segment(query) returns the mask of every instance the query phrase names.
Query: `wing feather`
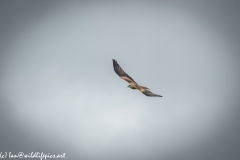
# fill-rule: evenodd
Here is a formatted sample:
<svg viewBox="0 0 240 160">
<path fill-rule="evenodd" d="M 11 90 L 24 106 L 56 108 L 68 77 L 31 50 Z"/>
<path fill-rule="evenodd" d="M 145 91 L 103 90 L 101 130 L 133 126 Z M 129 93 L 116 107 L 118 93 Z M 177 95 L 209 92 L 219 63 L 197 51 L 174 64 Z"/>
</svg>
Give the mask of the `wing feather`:
<svg viewBox="0 0 240 160">
<path fill-rule="evenodd" d="M 140 91 L 147 96 L 154 97 L 161 97 L 163 96 L 159 95 L 153 93 L 148 90 L 143 90 L 145 91 L 141 90 Z"/>
<path fill-rule="evenodd" d="M 118 75 L 124 80 L 128 82 L 129 83 L 133 83 L 137 84 L 128 74 L 124 72 L 124 71 L 117 62 L 117 61 L 113 59 L 113 64 L 114 70 L 116 73 Z"/>
</svg>

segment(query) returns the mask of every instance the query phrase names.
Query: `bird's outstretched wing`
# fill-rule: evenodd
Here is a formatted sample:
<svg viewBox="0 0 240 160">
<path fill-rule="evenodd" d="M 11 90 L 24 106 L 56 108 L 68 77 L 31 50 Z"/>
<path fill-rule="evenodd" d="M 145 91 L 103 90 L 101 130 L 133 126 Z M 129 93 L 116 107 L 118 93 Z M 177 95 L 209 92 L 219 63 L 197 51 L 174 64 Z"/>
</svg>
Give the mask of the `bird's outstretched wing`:
<svg viewBox="0 0 240 160">
<path fill-rule="evenodd" d="M 133 83 L 137 84 L 128 74 L 124 72 L 124 71 L 119 65 L 115 59 L 113 59 L 113 66 L 115 71 L 117 75 L 119 75 L 121 78 L 129 83 Z"/>
<path fill-rule="evenodd" d="M 141 92 L 147 96 L 154 97 L 161 97 L 163 96 L 159 95 L 153 93 L 148 90 L 140 90 L 140 92 Z"/>
</svg>

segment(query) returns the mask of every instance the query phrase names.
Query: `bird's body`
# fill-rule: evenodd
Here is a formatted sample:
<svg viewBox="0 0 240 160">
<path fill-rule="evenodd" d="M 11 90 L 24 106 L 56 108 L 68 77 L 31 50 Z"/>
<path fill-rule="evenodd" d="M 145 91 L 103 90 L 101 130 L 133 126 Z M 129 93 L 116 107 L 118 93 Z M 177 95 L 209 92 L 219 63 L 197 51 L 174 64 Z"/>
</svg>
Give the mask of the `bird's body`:
<svg viewBox="0 0 240 160">
<path fill-rule="evenodd" d="M 153 93 L 149 91 L 149 88 L 142 86 L 138 85 L 128 74 L 123 71 L 123 70 L 119 65 L 116 60 L 113 59 L 113 66 L 115 71 L 121 78 L 129 83 L 128 87 L 132 89 L 137 89 L 141 92 L 147 96 L 156 97 L 161 97 L 163 96 L 159 95 Z"/>
<path fill-rule="evenodd" d="M 137 84 L 138 85 L 134 84 L 132 84 L 128 86 L 129 88 L 134 89 L 142 89 L 140 88 L 151 90 L 149 88 L 142 86 L 141 86 Z"/>
</svg>

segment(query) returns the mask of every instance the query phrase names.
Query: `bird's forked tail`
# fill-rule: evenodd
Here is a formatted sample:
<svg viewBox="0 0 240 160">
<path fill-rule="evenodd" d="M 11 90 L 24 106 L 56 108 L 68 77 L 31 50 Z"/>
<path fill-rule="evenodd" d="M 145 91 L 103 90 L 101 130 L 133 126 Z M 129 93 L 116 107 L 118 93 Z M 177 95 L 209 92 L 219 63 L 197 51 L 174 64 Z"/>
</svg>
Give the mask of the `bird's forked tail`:
<svg viewBox="0 0 240 160">
<path fill-rule="evenodd" d="M 145 89 L 150 90 L 150 89 L 144 86 L 139 86 Z"/>
</svg>

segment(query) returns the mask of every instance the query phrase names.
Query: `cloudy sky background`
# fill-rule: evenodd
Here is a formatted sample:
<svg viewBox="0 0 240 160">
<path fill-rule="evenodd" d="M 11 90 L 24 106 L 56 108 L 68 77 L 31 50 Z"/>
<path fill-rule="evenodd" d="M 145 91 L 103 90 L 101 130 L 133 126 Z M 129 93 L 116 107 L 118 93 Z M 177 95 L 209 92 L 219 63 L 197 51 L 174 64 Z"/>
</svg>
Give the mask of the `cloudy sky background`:
<svg viewBox="0 0 240 160">
<path fill-rule="evenodd" d="M 239 55 L 240 25 L 240 5 L 238 1 L 204 1 L 183 0 L 179 1 L 137 2 L 139 1 L 125 2 L 43 1 L 0 1 L 0 8 L 0 120 L 0 152 L 41 152 L 55 154 L 66 153 L 66 159 L 98 160 L 115 159 L 123 160 L 159 159 L 163 160 L 234 159 L 239 159 L 240 137 L 239 117 L 240 93 Z M 112 63 L 114 57 L 122 67 L 136 82 L 149 88 L 155 93 L 163 95 L 162 99 L 147 97 L 139 92 L 127 88 L 128 84 L 119 78 L 113 70 Z"/>
</svg>

